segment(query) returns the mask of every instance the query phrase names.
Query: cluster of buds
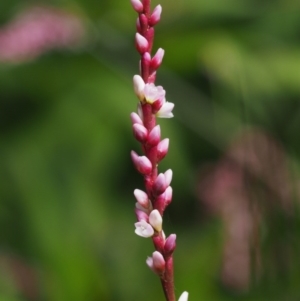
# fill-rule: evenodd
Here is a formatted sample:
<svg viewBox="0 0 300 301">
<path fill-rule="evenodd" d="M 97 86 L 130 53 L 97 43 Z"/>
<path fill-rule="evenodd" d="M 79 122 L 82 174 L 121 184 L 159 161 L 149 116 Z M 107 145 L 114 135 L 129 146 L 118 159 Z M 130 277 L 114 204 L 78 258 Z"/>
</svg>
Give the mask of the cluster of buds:
<svg viewBox="0 0 300 301">
<path fill-rule="evenodd" d="M 158 165 L 162 159 L 166 156 L 169 146 L 169 138 L 161 139 L 161 130 L 160 126 L 156 124 L 156 117 L 169 118 L 173 117 L 173 112 L 174 104 L 166 101 L 166 93 L 162 86 L 155 86 L 156 73 L 162 62 L 164 54 L 164 50 L 159 48 L 154 56 L 150 57 L 154 38 L 154 27 L 160 20 L 162 9 L 161 5 L 157 5 L 151 13 L 150 0 L 131 0 L 131 3 L 138 16 L 136 24 L 137 30 L 135 37 L 135 42 L 136 48 L 141 56 L 140 65 L 140 75 L 133 76 L 133 84 L 135 93 L 138 99 L 138 104 L 137 113 L 131 113 L 131 118 L 134 137 L 141 145 L 143 155 L 139 155 L 134 151 L 131 152 L 131 157 L 135 167 L 144 176 L 145 190 L 134 189 L 134 195 L 136 199 L 135 213 L 138 221 L 135 224 L 135 233 L 141 237 L 152 238 L 155 249 L 151 257 L 146 260 L 147 265 L 159 276 L 162 284 L 167 301 L 175 301 L 173 274 L 173 255 L 176 245 L 176 235 L 172 234 L 166 237 L 162 227 L 163 221 L 163 215 L 166 208 L 171 202 L 172 198 L 172 187 L 170 186 L 173 174 L 172 170 L 170 169 L 163 173 L 158 173 Z M 188 293 L 184 292 L 179 299 L 179 301 L 188 301 Z"/>
</svg>

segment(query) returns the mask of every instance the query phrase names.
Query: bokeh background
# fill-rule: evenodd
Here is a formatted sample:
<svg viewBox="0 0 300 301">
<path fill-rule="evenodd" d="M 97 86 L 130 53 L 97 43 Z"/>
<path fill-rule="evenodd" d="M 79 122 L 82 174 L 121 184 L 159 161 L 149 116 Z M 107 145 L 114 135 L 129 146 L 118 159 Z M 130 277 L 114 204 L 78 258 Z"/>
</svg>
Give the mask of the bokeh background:
<svg viewBox="0 0 300 301">
<path fill-rule="evenodd" d="M 136 14 L 127 0 L 65 0 L 41 1 L 1 0 L 0 5 L 0 301 L 44 300 L 55 301 L 93 301 L 164 300 L 159 280 L 146 266 L 145 260 L 153 251 L 151 241 L 134 235 L 134 189 L 143 187 L 142 179 L 133 168 L 129 154 L 132 149 L 139 150 L 139 146 L 132 136 L 129 114 L 136 109 L 137 100 L 132 90 L 132 76 L 138 73 L 138 55 L 134 48 Z M 164 218 L 166 234 L 177 233 L 177 248 L 175 254 L 175 282 L 178 296 L 184 290 L 190 291 L 190 301 L 265 300 L 300 301 L 300 222 L 299 218 L 300 124 L 300 6 L 299 0 L 153 0 L 152 7 L 160 3 L 163 7 L 162 21 L 157 25 L 154 49 L 161 47 L 167 51 L 156 81 L 167 90 L 167 99 L 175 104 L 174 119 L 160 121 L 163 137 L 170 137 L 170 152 L 160 167 L 161 172 L 171 167 L 174 171 L 173 188 L 175 197 Z"/>
</svg>

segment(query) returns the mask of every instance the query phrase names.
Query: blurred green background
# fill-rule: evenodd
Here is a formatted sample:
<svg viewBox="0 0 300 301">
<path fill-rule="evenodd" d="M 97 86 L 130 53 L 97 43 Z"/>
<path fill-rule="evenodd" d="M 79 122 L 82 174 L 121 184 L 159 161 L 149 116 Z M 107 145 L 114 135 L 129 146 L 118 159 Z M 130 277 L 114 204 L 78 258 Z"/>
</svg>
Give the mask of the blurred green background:
<svg viewBox="0 0 300 301">
<path fill-rule="evenodd" d="M 133 168 L 129 155 L 131 150 L 140 150 L 137 142 L 133 139 L 129 114 L 136 109 L 137 100 L 132 90 L 132 76 L 138 73 L 138 55 L 134 47 L 136 13 L 132 9 L 129 0 L 71 0 L 41 1 L 1 0 L 0 5 L 0 279 L 0 301 L 38 300 L 61 301 L 92 301 L 165 300 L 158 279 L 147 267 L 144 260 L 153 253 L 152 242 L 134 235 L 134 189 L 143 187 L 142 179 Z M 175 103 L 174 119 L 160 121 L 163 137 L 170 137 L 169 153 L 159 170 L 173 169 L 174 200 L 164 216 L 165 233 L 177 233 L 177 248 L 175 254 L 175 283 L 178 297 L 184 289 L 190 292 L 190 301 L 265 300 L 300 301 L 300 222 L 299 218 L 300 104 L 300 2 L 296 0 L 163 0 L 153 1 L 152 6 L 160 3 L 163 8 L 162 21 L 157 25 L 154 49 L 161 47 L 166 51 L 163 64 L 158 73 L 157 84 L 163 85 L 167 92 L 167 100 Z M 47 32 L 42 32 L 39 40 L 31 39 L 44 21 L 33 22 L 25 33 L 13 23 L 17 15 L 35 5 L 46 5 L 63 18 L 62 11 L 78 18 L 85 32 L 76 45 L 60 45 L 57 38 L 46 40 Z M 11 60 L 4 59 L 1 53 L 8 47 Z M 26 57 L 38 47 L 33 43 L 39 43 L 40 53 Z M 15 51 L 25 55 L 21 60 L 14 56 Z"/>
</svg>

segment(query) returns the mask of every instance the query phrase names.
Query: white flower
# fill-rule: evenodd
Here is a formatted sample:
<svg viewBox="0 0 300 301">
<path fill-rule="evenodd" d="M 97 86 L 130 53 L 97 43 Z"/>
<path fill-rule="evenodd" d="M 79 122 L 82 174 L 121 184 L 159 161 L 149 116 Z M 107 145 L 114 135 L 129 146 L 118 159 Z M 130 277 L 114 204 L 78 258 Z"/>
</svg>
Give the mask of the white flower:
<svg viewBox="0 0 300 301">
<path fill-rule="evenodd" d="M 187 293 L 186 291 L 182 293 L 178 300 L 179 301 L 188 301 L 188 291 Z"/>
<path fill-rule="evenodd" d="M 157 117 L 164 118 L 171 118 L 175 116 L 173 114 L 172 111 L 174 107 L 174 103 L 168 102 L 164 102 L 164 103 L 160 109 L 156 114 Z"/>
<path fill-rule="evenodd" d="M 156 86 L 152 83 L 148 84 L 146 84 L 144 88 L 144 96 L 147 103 L 152 104 L 156 101 L 159 100 L 165 102 L 165 95 L 166 93 L 162 86 Z"/>
<path fill-rule="evenodd" d="M 152 237 L 154 233 L 154 231 L 151 225 L 149 224 L 144 220 L 141 221 L 136 223 L 135 224 L 135 228 L 136 226 L 135 232 L 138 236 L 145 237 L 145 238 Z"/>
</svg>

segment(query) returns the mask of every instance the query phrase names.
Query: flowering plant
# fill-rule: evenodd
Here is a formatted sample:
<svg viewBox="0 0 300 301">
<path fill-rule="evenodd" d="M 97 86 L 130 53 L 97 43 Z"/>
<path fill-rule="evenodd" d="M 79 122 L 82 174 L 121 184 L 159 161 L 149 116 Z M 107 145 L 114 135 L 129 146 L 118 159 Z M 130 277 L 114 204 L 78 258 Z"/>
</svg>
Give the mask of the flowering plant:
<svg viewBox="0 0 300 301">
<path fill-rule="evenodd" d="M 156 73 L 162 62 L 164 51 L 160 47 L 152 58 L 151 54 L 154 36 L 154 27 L 160 20 L 162 9 L 161 5 L 157 5 L 151 13 L 150 4 L 151 0 L 130 0 L 134 9 L 138 14 L 136 25 L 137 29 L 135 40 L 136 49 L 141 54 L 140 67 L 140 75 L 134 75 L 133 79 L 134 91 L 139 100 L 138 105 L 137 113 L 131 113 L 131 118 L 134 136 L 141 145 L 144 155 L 140 156 L 134 151 L 131 152 L 131 157 L 136 169 L 144 176 L 145 190 L 134 189 L 134 195 L 137 201 L 135 211 L 137 219 L 135 233 L 140 236 L 147 238 L 151 237 L 153 241 L 155 249 L 151 257 L 146 260 L 147 265 L 160 277 L 165 296 L 167 301 L 175 301 L 173 269 L 173 255 L 176 245 L 176 234 L 171 234 L 167 238 L 162 228 L 164 210 L 171 203 L 172 197 L 172 187 L 170 186 L 173 174 L 171 168 L 163 173 L 158 173 L 158 164 L 167 154 L 169 146 L 169 138 L 161 139 L 161 131 L 160 126 L 156 124 L 156 117 L 169 118 L 173 117 L 173 112 L 174 104 L 166 101 L 166 92 L 163 87 L 155 85 Z M 180 296 L 179 301 L 188 301 L 188 293 L 185 292 Z"/>
</svg>

